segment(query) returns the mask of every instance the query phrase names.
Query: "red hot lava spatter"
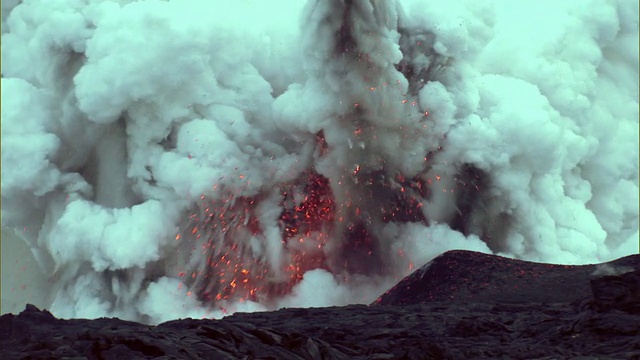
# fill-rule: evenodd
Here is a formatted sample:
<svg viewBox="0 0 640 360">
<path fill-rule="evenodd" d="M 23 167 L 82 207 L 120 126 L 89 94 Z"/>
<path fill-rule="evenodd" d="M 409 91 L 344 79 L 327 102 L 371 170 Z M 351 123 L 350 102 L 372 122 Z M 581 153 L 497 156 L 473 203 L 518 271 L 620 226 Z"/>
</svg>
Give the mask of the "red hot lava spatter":
<svg viewBox="0 0 640 360">
<path fill-rule="evenodd" d="M 302 177 L 302 183 L 285 186 L 282 191 L 283 199 L 281 205 L 283 209 L 280 218 L 284 245 L 291 255 L 291 261 L 285 270 L 290 276 L 290 280 L 297 283 L 306 271 L 317 268 L 326 268 L 326 259 L 324 248 L 329 238 L 335 216 L 335 207 L 333 194 L 329 185 L 328 179 L 311 170 L 304 173 Z M 296 193 L 299 186 L 304 187 L 300 193 Z"/>
<path fill-rule="evenodd" d="M 288 294 L 308 270 L 316 269 L 352 273 L 386 273 L 386 257 L 393 256 L 382 253 L 389 246 L 380 246 L 379 239 L 367 229 L 366 220 L 357 208 L 346 228 L 337 226 L 336 209 L 335 197 L 328 179 L 310 168 L 301 174 L 298 179 L 280 187 L 281 200 L 278 205 L 282 209 L 278 221 L 280 229 L 280 261 L 276 264 L 268 261 L 265 251 L 268 241 L 256 212 L 263 198 L 259 195 L 254 197 L 228 195 L 224 200 L 213 200 L 203 197 L 189 216 L 188 228 L 175 238 L 184 242 L 183 249 L 194 254 L 188 266 L 189 270 L 180 273 L 185 283 L 200 300 L 206 303 L 215 303 L 219 301 L 253 301 L 267 303 L 272 299 Z M 379 172 L 359 172 L 353 175 L 369 179 L 362 182 L 372 197 L 380 196 L 379 222 L 427 222 L 421 210 L 423 202 L 428 193 L 427 185 L 418 177 L 408 179 L 400 175 L 388 177 Z M 323 156 L 329 149 L 321 131 L 317 136 L 317 156 Z M 330 239 L 343 239 L 341 243 L 328 246 Z M 339 228 L 347 233 L 336 234 Z M 413 264 L 409 262 L 409 270 L 413 270 Z M 402 249 L 397 256 L 403 258 Z"/>
<path fill-rule="evenodd" d="M 261 288 L 262 281 L 268 272 L 266 265 L 261 261 L 252 257 L 251 244 L 250 240 L 254 236 L 258 236 L 261 232 L 258 220 L 253 211 L 255 204 L 255 200 L 247 197 L 230 197 L 221 201 L 214 201 L 201 197 L 201 203 L 198 207 L 199 213 L 194 212 L 190 216 L 188 232 L 184 236 L 178 235 L 177 239 L 190 238 L 194 244 L 192 250 L 196 263 L 188 273 L 182 272 L 178 275 L 186 277 L 184 281 L 189 287 L 195 290 L 196 294 L 201 300 L 210 302 L 224 300 L 254 300 Z"/>
<path fill-rule="evenodd" d="M 195 256 L 191 270 L 178 273 L 185 283 L 204 302 L 214 302 L 222 300 L 239 301 L 263 301 L 289 293 L 294 285 L 300 281 L 306 271 L 318 268 L 327 268 L 324 247 L 328 240 L 335 212 L 333 196 L 328 180 L 314 171 L 306 171 L 296 182 L 282 186 L 281 191 L 282 197 L 279 223 L 281 230 L 282 263 L 275 270 L 257 248 L 264 247 L 265 236 L 256 213 L 259 198 L 239 197 L 230 196 L 224 200 L 215 201 L 202 197 L 196 211 L 190 214 L 188 230 L 176 236 L 176 240 L 193 242 L 191 250 Z"/>
</svg>

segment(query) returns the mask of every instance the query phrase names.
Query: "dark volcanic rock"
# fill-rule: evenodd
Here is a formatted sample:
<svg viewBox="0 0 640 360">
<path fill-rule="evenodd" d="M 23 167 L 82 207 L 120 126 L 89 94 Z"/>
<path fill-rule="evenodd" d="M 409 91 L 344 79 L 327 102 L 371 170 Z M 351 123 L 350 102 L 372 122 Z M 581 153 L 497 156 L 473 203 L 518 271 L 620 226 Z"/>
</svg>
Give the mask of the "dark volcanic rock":
<svg viewBox="0 0 640 360">
<path fill-rule="evenodd" d="M 372 306 L 356 305 L 341 307 L 302 309 L 285 309 L 273 312 L 239 313 L 220 320 L 176 320 L 153 326 L 113 319 L 79 320 L 61 320 L 30 305 L 19 315 L 3 315 L 0 319 L 0 359 L 145 359 L 149 358 L 174 359 L 474 359 L 482 358 L 529 359 L 640 359 L 640 315 L 638 311 L 638 275 L 640 256 L 634 255 L 612 262 L 603 274 L 594 274 L 596 265 L 570 267 L 530 263 L 464 251 L 454 251 L 443 255 L 401 282 Z"/>
<path fill-rule="evenodd" d="M 469 251 L 456 250 L 444 253 L 405 278 L 375 301 L 372 305 L 402 305 L 445 301 L 450 302 L 541 302 L 545 303 L 572 302 L 590 296 L 592 292 L 589 281 L 599 265 L 587 265 L 577 266 L 546 264 L 530 262 Z M 640 269 L 640 255 L 633 255 L 608 263 L 608 268 L 633 269 Z M 606 279 L 604 283 L 609 284 L 613 279 Z M 603 289 L 603 293 L 609 293 L 608 289 Z M 633 279 L 628 280 L 633 284 Z"/>
<path fill-rule="evenodd" d="M 608 310 L 615 309 L 634 314 L 640 314 L 640 270 L 630 270 L 618 275 L 606 275 L 599 277 L 595 277 L 590 281 L 596 305 L 601 310 Z"/>
</svg>

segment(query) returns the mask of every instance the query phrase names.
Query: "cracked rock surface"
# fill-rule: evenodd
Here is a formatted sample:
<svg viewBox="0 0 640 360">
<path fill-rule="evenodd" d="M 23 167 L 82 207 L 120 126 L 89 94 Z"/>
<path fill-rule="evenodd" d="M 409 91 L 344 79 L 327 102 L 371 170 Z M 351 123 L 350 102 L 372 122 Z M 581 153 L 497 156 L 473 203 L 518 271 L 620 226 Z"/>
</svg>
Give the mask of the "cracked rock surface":
<svg viewBox="0 0 640 360">
<path fill-rule="evenodd" d="M 7 314 L 0 317 L 0 359 L 412 359 L 640 359 L 640 255 L 633 255 L 608 263 L 604 272 L 599 265 L 569 266 L 532 263 L 467 251 L 450 251 L 440 256 L 400 282 L 371 305 L 301 309 L 284 309 L 272 312 L 238 313 L 220 320 L 176 320 L 153 326 L 108 318 L 61 320 L 31 305 L 18 315 Z"/>
</svg>

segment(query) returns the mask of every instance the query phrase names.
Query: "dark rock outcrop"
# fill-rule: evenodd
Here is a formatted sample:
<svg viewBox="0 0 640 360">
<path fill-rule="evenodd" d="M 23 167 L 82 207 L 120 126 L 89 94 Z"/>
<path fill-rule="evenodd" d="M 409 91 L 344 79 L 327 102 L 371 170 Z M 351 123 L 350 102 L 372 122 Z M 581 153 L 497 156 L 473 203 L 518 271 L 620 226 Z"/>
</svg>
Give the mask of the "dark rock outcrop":
<svg viewBox="0 0 640 360">
<path fill-rule="evenodd" d="M 611 269 L 623 269 L 598 275 L 596 265 L 572 267 L 532 263 L 464 251 L 453 251 L 444 254 L 402 281 L 371 306 L 359 305 L 340 307 L 304 309 L 285 309 L 273 312 L 239 313 L 220 320 L 178 320 L 151 326 L 115 319 L 61 320 L 30 305 L 19 315 L 0 316 L 0 359 L 140 359 L 149 358 L 172 359 L 476 359 L 481 358 L 538 359 L 640 359 L 640 315 L 638 311 L 638 271 L 640 267 L 640 255 L 629 256 L 607 264 Z"/>
<path fill-rule="evenodd" d="M 574 266 L 537 263 L 469 251 L 455 250 L 444 253 L 405 278 L 375 301 L 372 305 L 401 305 L 436 302 L 443 302 L 538 303 L 569 303 L 591 296 L 594 284 L 590 284 L 590 279 L 599 284 L 597 279 L 609 273 L 617 271 L 629 271 L 640 268 L 640 255 L 629 256 L 601 265 L 588 265 Z M 611 288 L 602 288 L 603 296 L 616 288 L 622 291 L 622 286 L 631 290 L 632 278 L 616 286 L 612 282 L 619 282 L 618 277 L 602 279 L 603 286 L 610 284 Z"/>
<path fill-rule="evenodd" d="M 640 315 L 640 270 L 632 270 L 616 275 L 606 275 L 598 277 L 594 277 L 590 282 L 593 293 L 596 306 L 601 310 L 606 311 L 614 309 L 633 314 Z"/>
</svg>

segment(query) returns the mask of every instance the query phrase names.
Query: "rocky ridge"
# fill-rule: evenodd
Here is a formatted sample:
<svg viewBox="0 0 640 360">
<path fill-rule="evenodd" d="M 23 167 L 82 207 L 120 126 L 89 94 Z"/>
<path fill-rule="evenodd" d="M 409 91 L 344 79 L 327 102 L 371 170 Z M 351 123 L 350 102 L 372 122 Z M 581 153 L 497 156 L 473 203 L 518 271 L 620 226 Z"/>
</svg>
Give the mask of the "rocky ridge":
<svg viewBox="0 0 640 360">
<path fill-rule="evenodd" d="M 151 326 L 113 318 L 59 320 L 48 312 L 29 305 L 18 315 L 7 314 L 0 317 L 0 359 L 338 359 L 582 359 L 640 359 L 640 255 L 633 255 L 600 265 L 568 266 L 533 263 L 467 251 L 450 251 L 438 257 L 400 282 L 372 304 L 325 308 L 287 309 L 272 312 L 238 313 L 220 320 L 182 319 Z"/>
</svg>

